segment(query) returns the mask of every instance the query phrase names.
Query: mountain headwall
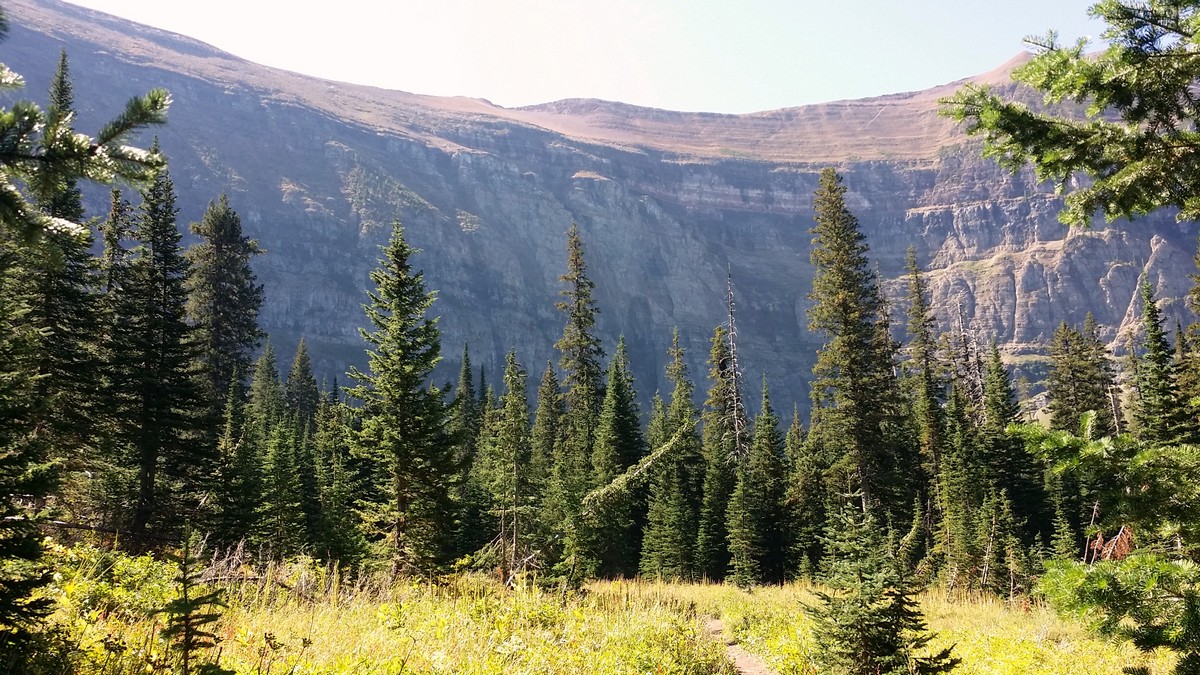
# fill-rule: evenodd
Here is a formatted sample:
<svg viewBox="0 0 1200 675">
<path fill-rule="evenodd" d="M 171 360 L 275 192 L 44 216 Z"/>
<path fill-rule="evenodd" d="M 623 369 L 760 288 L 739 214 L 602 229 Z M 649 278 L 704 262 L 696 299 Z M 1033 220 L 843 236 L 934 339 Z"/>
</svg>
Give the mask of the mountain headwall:
<svg viewBox="0 0 1200 675">
<path fill-rule="evenodd" d="M 393 218 L 402 220 L 437 302 L 444 353 L 451 368 L 464 341 L 475 359 L 497 374 L 511 346 L 534 374 L 544 367 L 563 323 L 554 306 L 565 261 L 565 230 L 579 223 L 601 313 L 598 323 L 608 350 L 625 334 L 643 394 L 660 387 L 670 330 L 677 326 L 698 380 L 714 326 L 723 321 L 727 269 L 738 293 L 739 344 L 749 378 L 766 373 L 778 402 L 807 398 L 806 378 L 820 340 L 806 330 L 812 192 L 820 169 L 831 164 L 845 175 L 849 198 L 893 297 L 902 297 L 902 260 L 909 244 L 930 272 L 933 300 L 945 327 L 959 317 L 1012 355 L 1039 354 L 1059 321 L 1081 322 L 1088 311 L 1095 313 L 1111 341 L 1136 322 L 1136 282 L 1144 270 L 1175 309 L 1189 287 L 1198 228 L 1175 222 L 1171 214 L 1070 232 L 1055 220 L 1061 201 L 1027 172 L 1010 174 L 979 158 L 977 148 L 936 112 L 936 101 L 957 87 L 744 115 L 679 113 L 598 101 L 575 100 L 509 110 L 474 99 L 429 97 L 325 81 L 251 64 L 192 40 L 50 0 L 11 0 L 4 5 L 13 26 L 0 59 L 28 79 L 25 96 L 43 101 L 61 47 L 69 53 L 82 131 L 92 131 L 131 96 L 161 85 L 173 93 L 169 124 L 155 131 L 169 156 L 183 223 L 199 219 L 206 204 L 223 191 L 267 253 L 254 263 L 268 294 L 261 321 L 284 353 L 303 334 L 322 373 L 333 375 L 364 358 L 358 332 L 368 279 Z M 90 194 L 91 213 L 102 215 L 107 197 L 99 189 Z M 1004 68 L 980 80 L 1003 83 Z"/>
</svg>

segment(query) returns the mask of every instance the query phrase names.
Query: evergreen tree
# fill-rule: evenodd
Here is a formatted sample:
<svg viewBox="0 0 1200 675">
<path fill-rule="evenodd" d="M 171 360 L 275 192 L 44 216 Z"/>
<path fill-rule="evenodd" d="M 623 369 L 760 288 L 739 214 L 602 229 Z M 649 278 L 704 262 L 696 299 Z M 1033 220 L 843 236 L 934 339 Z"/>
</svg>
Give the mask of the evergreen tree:
<svg viewBox="0 0 1200 675">
<path fill-rule="evenodd" d="M 320 397 L 305 339 L 301 336 L 283 389 L 284 401 L 289 412 L 297 416 L 302 428 L 307 427 L 313 420 L 319 405 Z"/>
<path fill-rule="evenodd" d="M 52 609 L 49 599 L 34 597 L 34 591 L 50 580 L 50 573 L 40 566 L 41 538 L 35 518 L 36 499 L 49 494 L 57 483 L 57 471 L 35 425 L 43 400 L 34 396 L 36 371 L 33 366 L 40 335 L 26 320 L 28 293 L 11 255 L 0 255 L 0 651 L 14 659 L 22 653 L 22 646 L 29 638 L 36 623 Z"/>
<path fill-rule="evenodd" d="M 810 329 L 825 336 L 826 342 L 817 354 L 812 385 L 814 409 L 810 439 L 828 461 L 827 480 L 831 490 L 838 493 L 859 492 L 865 509 L 878 509 L 894 518 L 907 511 L 912 503 L 903 487 L 911 482 L 911 458 L 888 431 L 894 428 L 896 406 L 900 399 L 892 373 L 894 354 L 886 326 L 877 277 L 868 264 L 866 243 L 855 218 L 845 206 L 842 179 L 833 169 L 822 170 L 815 196 L 812 259 L 815 269 L 809 314 Z"/>
<path fill-rule="evenodd" d="M 555 451 L 561 441 L 562 433 L 561 422 L 564 412 L 558 379 L 552 363 L 547 362 L 537 390 L 537 405 L 531 437 L 530 488 L 540 501 L 544 496 L 551 472 Z M 550 529 L 543 524 L 543 531 Z"/>
<path fill-rule="evenodd" d="M 122 347 L 124 366 L 117 383 L 124 396 L 119 433 L 131 452 L 137 471 L 136 495 L 130 529 L 141 534 L 154 522 L 170 527 L 182 525 L 182 514 L 194 508 L 215 470 L 215 450 L 197 445 L 205 408 L 196 380 L 196 350 L 193 332 L 186 320 L 186 282 L 190 267 L 180 248 L 180 234 L 176 226 L 175 192 L 169 172 L 164 167 L 143 194 L 143 202 L 132 232 L 136 242 L 127 285 L 123 287 L 130 342 Z M 157 142 L 151 150 L 158 153 Z"/>
<path fill-rule="evenodd" d="M 729 538 L 727 516 L 729 504 L 737 479 L 737 471 L 744 460 L 749 439 L 742 435 L 747 426 L 741 416 L 744 412 L 736 403 L 740 395 L 736 387 L 726 328 L 719 325 L 714 332 L 708 365 L 710 386 L 703 416 L 703 452 L 705 467 L 702 502 L 696 547 L 698 571 L 707 578 L 713 580 L 722 580 L 730 566 Z"/>
<path fill-rule="evenodd" d="M 289 422 L 281 420 L 274 425 L 267 440 L 263 461 L 263 499 L 260 513 L 262 537 L 262 542 L 275 557 L 284 558 L 300 551 L 305 541 L 305 516 L 301 499 L 301 485 L 296 463 L 296 430 Z"/>
<path fill-rule="evenodd" d="M 370 521 L 389 549 L 393 573 L 424 571 L 444 561 L 446 546 L 443 537 L 452 514 L 448 498 L 453 466 L 452 448 L 446 437 L 446 410 L 439 391 L 428 386 L 428 378 L 439 359 L 440 340 L 435 320 L 425 317 L 435 298 L 425 291 L 423 274 L 412 269 L 410 258 L 416 251 L 405 242 L 403 228 L 396 222 L 379 267 L 370 274 L 377 289 L 368 293 L 371 302 L 364 307 L 374 331 L 361 330 L 368 345 L 368 372 L 353 368 L 348 375 L 358 383 L 347 394 L 361 402 L 361 428 L 352 435 L 352 450 L 371 465 L 375 492 L 380 496 L 370 512 Z"/>
<path fill-rule="evenodd" d="M 1180 399 L 1176 380 L 1177 376 L 1173 354 L 1162 327 L 1162 317 L 1148 280 L 1143 279 L 1141 290 L 1143 305 L 1143 354 L 1138 361 L 1137 376 L 1137 396 L 1134 417 L 1138 439 L 1154 445 L 1164 445 L 1192 440 L 1191 427 L 1186 418 L 1186 406 Z"/>
<path fill-rule="evenodd" d="M 825 579 L 831 590 L 816 593 L 820 604 L 803 608 L 814 620 L 818 663 L 821 673 L 864 675 L 907 675 L 913 673 L 929 674 L 950 672 L 960 661 L 951 656 L 952 647 L 930 655 L 920 655 L 933 636 L 927 629 L 909 583 L 901 577 L 890 560 L 882 532 L 870 512 L 861 511 L 861 496 L 856 496 L 836 511 L 829 525 L 825 541 L 828 557 Z"/>
<path fill-rule="evenodd" d="M 66 176 L 59 182 L 42 184 L 34 183 L 35 189 L 34 196 L 41 210 L 48 216 L 62 219 L 76 223 L 82 223 L 84 218 L 82 197 L 77 178 L 73 176 Z M 70 77 L 69 66 L 66 50 L 62 48 L 56 71 L 52 79 L 49 95 L 49 104 L 46 111 L 47 124 L 62 133 L 73 133 L 75 110 L 73 87 Z"/>
<path fill-rule="evenodd" d="M 364 542 L 361 536 L 358 517 L 354 507 L 358 486 L 351 463 L 348 441 L 350 411 L 342 402 L 326 399 L 319 405 L 316 417 L 313 442 L 317 463 L 318 494 L 320 503 L 321 531 L 313 545 L 317 553 L 330 560 L 353 565 L 364 553 Z"/>
<path fill-rule="evenodd" d="M 677 330 L 668 353 L 670 360 L 665 373 L 673 388 L 669 406 L 664 410 L 658 398 L 652 411 L 648 435 L 649 447 L 656 448 L 678 433 L 683 433 L 669 462 L 655 468 L 650 483 L 648 512 L 639 569 L 647 577 L 688 580 L 698 576 L 699 570 L 696 563 L 696 547 L 701 503 L 703 498 L 704 462 L 700 439 L 695 430 L 697 414 L 693 400 L 694 386 L 688 376 L 683 350 L 679 343 Z"/>
<path fill-rule="evenodd" d="M 563 336 L 554 344 L 560 353 L 560 368 L 563 374 L 565 414 L 563 418 L 564 436 L 556 451 L 544 505 L 546 522 L 556 523 L 558 532 L 562 535 L 565 558 L 572 560 L 579 551 L 578 531 L 581 499 L 594 486 L 591 457 L 602 397 L 600 364 L 603 354 L 599 339 L 595 334 L 595 324 L 598 311 L 592 298 L 594 284 L 587 275 L 583 247 L 578 226 L 573 224 L 568 233 L 567 272 L 559 278 L 567 285 L 559 294 L 565 299 L 556 305 L 566 318 Z"/>
<path fill-rule="evenodd" d="M 784 439 L 778 428 L 779 420 L 772 408 L 766 382 L 764 377 L 761 410 L 755 421 L 753 438 L 747 458 L 738 468 L 737 481 L 728 512 L 729 545 L 732 557 L 731 574 L 738 585 L 747 586 L 759 583 L 782 583 L 785 578 L 786 559 L 790 552 L 788 520 L 786 509 L 788 465 Z"/>
<path fill-rule="evenodd" d="M 789 576 L 813 579 L 813 566 L 821 559 L 821 548 L 820 537 L 825 519 L 825 504 L 827 500 L 824 490 L 823 467 L 804 434 L 797 407 L 794 407 L 792 420 L 784 439 L 785 452 L 790 468 L 785 499 L 789 524 L 786 535 L 790 544 L 786 570 Z"/>
<path fill-rule="evenodd" d="M 939 512 L 934 519 L 940 519 L 940 501 L 937 497 L 937 478 L 939 474 L 944 441 L 944 420 L 942 414 L 944 383 L 939 379 L 935 340 L 936 320 L 929 305 L 927 283 L 917 263 L 915 249 L 910 246 L 906 254 L 906 267 L 909 279 L 908 287 L 909 385 L 914 421 L 917 429 L 923 473 L 931 482 L 923 491 L 928 495 L 927 502 L 932 509 Z"/>
<path fill-rule="evenodd" d="M 227 196 L 222 194 L 216 202 L 210 202 L 201 220 L 190 225 L 190 230 L 200 241 L 188 249 L 186 256 L 191 265 L 191 273 L 187 281 L 187 313 L 194 327 L 199 359 L 203 367 L 204 395 L 214 413 L 219 412 L 222 398 L 234 373 L 249 373 L 252 356 L 263 334 L 258 324 L 258 316 L 263 300 L 263 286 L 258 284 L 250 261 L 261 252 L 256 241 L 244 237 L 240 217 L 230 206 Z"/>
<path fill-rule="evenodd" d="M 231 380 L 226 401 L 223 430 L 218 439 L 217 449 L 220 462 L 220 479 L 216 487 L 216 515 L 213 525 L 215 541 L 227 545 L 233 545 L 243 541 L 258 541 L 258 528 L 263 491 L 263 460 L 253 439 L 247 437 L 245 411 L 241 384 L 236 377 Z"/>
<path fill-rule="evenodd" d="M 1082 332 L 1062 322 L 1052 337 L 1050 348 L 1051 366 L 1047 379 L 1047 392 L 1049 399 L 1050 425 L 1053 429 L 1079 431 L 1079 424 L 1085 412 L 1093 411 L 1091 434 L 1096 437 L 1112 435 L 1115 431 L 1111 393 L 1114 386 L 1112 372 L 1106 349 L 1099 340 L 1095 319 L 1089 311 Z"/>
<path fill-rule="evenodd" d="M 1053 531 L 1047 496 L 1044 491 L 1044 467 L 1026 450 L 1022 438 L 1008 433 L 1007 427 L 1020 421 L 1020 409 L 1015 397 L 1007 371 L 1001 360 L 999 351 L 993 342 L 988 358 L 982 423 L 979 436 L 982 469 L 990 492 L 994 494 L 1003 494 L 1006 502 L 1015 507 L 1020 537 L 1026 546 L 1033 545 L 1041 536 L 1045 541 Z"/>
<path fill-rule="evenodd" d="M 501 564 L 505 577 L 517 572 L 528 555 L 533 509 L 533 496 L 529 488 L 528 473 L 530 458 L 530 435 L 525 370 L 517 360 L 515 352 L 511 350 L 506 358 L 504 377 L 505 390 L 497 410 L 493 414 L 479 448 L 478 469 L 491 502 L 499 527 L 497 540 Z"/>
<path fill-rule="evenodd" d="M 608 485 L 645 455 L 645 443 L 642 434 L 633 381 L 623 336 L 608 369 L 605 397 L 598 423 L 592 457 L 593 481 L 596 486 Z M 639 490 L 606 504 L 602 513 L 589 517 L 586 555 L 596 576 L 608 578 L 635 576 L 640 550 L 639 532 L 635 529 L 639 519 L 637 513 L 646 496 Z"/>
</svg>

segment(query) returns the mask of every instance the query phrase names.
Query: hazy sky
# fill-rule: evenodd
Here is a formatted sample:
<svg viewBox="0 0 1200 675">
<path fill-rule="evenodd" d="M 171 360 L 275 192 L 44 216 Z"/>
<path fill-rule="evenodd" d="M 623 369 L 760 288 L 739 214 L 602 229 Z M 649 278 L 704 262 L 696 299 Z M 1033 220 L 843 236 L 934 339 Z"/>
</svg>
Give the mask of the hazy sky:
<svg viewBox="0 0 1200 675">
<path fill-rule="evenodd" d="M 321 77 L 419 93 L 479 97 L 509 107 L 575 97 L 601 98 L 666 109 L 737 113 L 921 89 L 991 70 L 1022 50 L 1022 38 L 1056 28 L 1065 41 L 1099 34 L 1103 26 L 1087 17 L 1088 0 L 747 0 L 346 0 L 316 4 L 270 0 L 70 0 L 75 3 L 190 36 L 253 61 Z"/>
</svg>

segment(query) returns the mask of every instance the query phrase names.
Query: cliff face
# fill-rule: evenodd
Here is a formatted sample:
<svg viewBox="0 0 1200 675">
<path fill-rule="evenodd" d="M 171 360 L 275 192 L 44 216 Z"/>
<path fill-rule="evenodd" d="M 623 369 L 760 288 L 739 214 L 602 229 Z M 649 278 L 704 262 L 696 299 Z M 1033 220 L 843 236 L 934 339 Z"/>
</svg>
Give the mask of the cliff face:
<svg viewBox="0 0 1200 675">
<path fill-rule="evenodd" d="M 332 376 L 364 358 L 358 334 L 367 279 L 393 217 L 402 220 L 437 302 L 448 377 L 464 341 L 477 361 L 498 375 L 505 351 L 514 346 L 531 371 L 540 371 L 562 326 L 554 306 L 565 259 L 565 231 L 573 221 L 580 225 L 601 312 L 599 326 L 609 350 L 625 334 L 643 394 L 661 386 L 665 348 L 676 325 L 699 380 L 713 327 L 723 320 L 726 271 L 731 270 L 738 296 L 739 337 L 749 383 L 765 372 L 779 401 L 805 400 L 807 375 L 819 341 L 806 330 L 812 192 L 821 167 L 832 164 L 845 175 L 850 198 L 892 297 L 903 296 L 902 260 L 909 244 L 929 271 L 934 300 L 944 327 L 959 317 L 1012 355 L 1039 353 L 1059 321 L 1081 322 L 1088 310 L 1096 314 L 1111 341 L 1137 321 L 1136 282 L 1144 270 L 1177 311 L 1189 286 L 1197 227 L 1176 224 L 1171 214 L 1073 232 L 1056 223 L 1059 201 L 1027 173 L 1011 175 L 984 160 L 936 111 L 936 99 L 955 88 L 739 116 L 674 113 L 593 101 L 568 101 L 512 111 L 469 99 L 432 98 L 323 81 L 245 63 L 199 43 L 62 4 L 13 0 L 4 5 L 14 26 L 0 58 L 28 80 L 26 96 L 42 100 L 61 46 L 68 50 L 80 113 L 79 130 L 92 131 L 129 97 L 156 85 L 170 89 L 174 100 L 168 126 L 158 130 L 179 194 L 181 224 L 198 219 L 207 202 L 224 190 L 266 252 L 255 264 L 268 296 L 261 321 L 283 352 L 305 335 L 321 372 Z M 98 189 L 88 202 L 101 215 L 107 199 Z"/>
</svg>

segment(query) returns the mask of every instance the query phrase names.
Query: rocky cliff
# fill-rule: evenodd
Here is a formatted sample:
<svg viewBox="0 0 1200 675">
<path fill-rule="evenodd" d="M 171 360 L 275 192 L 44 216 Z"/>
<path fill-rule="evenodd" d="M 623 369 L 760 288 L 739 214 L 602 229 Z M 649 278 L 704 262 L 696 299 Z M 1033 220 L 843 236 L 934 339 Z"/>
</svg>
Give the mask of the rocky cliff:
<svg viewBox="0 0 1200 675">
<path fill-rule="evenodd" d="M 1175 222 L 1171 214 L 1071 232 L 1056 222 L 1059 200 L 1027 173 L 1012 175 L 977 157 L 977 149 L 936 112 L 936 100 L 956 87 L 745 115 L 677 113 L 599 101 L 573 100 L 511 110 L 473 99 L 429 97 L 320 80 L 251 64 L 189 39 L 50 0 L 10 0 L 4 5 L 13 26 L 0 58 L 28 79 L 26 96 L 43 100 L 60 48 L 67 48 L 80 107 L 79 129 L 91 132 L 130 96 L 163 85 L 174 97 L 168 125 L 156 131 L 171 161 L 183 222 L 199 218 L 206 204 L 223 190 L 267 252 L 255 265 L 268 294 L 262 321 L 284 354 L 304 334 L 323 374 L 334 375 L 364 358 L 358 334 L 367 279 L 393 217 L 403 221 L 431 288 L 437 289 L 447 379 L 463 342 L 495 374 L 512 346 L 535 375 L 549 358 L 562 321 L 553 308 L 565 257 L 565 230 L 576 221 L 583 232 L 607 347 L 625 334 L 643 394 L 661 386 L 664 350 L 677 326 L 699 380 L 712 329 L 723 320 L 726 271 L 731 270 L 737 290 L 741 347 L 749 383 L 767 373 L 779 406 L 807 398 L 805 380 L 819 342 L 806 329 L 812 191 L 821 167 L 835 165 L 846 177 L 850 206 L 859 218 L 892 296 L 900 298 L 903 251 L 911 244 L 930 271 L 934 300 L 945 326 L 958 315 L 1014 358 L 1040 353 L 1059 321 L 1079 322 L 1094 311 L 1112 341 L 1136 320 L 1136 282 L 1144 270 L 1177 312 L 1190 283 L 1197 227 Z M 102 214 L 106 196 L 98 189 L 88 200 L 93 213 Z M 975 79 L 1004 83 L 1007 66 Z"/>
</svg>

